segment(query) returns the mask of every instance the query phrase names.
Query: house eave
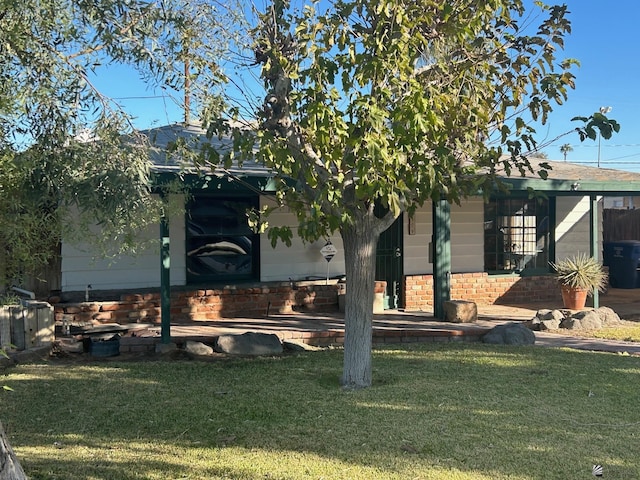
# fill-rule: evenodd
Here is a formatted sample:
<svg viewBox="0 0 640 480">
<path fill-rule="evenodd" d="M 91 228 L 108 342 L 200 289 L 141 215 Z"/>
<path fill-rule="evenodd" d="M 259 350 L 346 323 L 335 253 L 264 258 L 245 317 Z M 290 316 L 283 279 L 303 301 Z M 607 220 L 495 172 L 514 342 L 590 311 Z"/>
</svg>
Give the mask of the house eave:
<svg viewBox="0 0 640 480">
<path fill-rule="evenodd" d="M 252 191 L 267 194 L 274 193 L 276 189 L 276 182 L 273 175 L 266 174 L 265 172 L 253 173 L 237 171 L 233 172 L 189 172 L 177 169 L 165 169 L 152 172 L 152 187 L 154 191 L 159 190 L 164 186 L 171 185 L 174 181 L 179 181 L 181 185 L 191 191 L 227 193 Z"/>
<path fill-rule="evenodd" d="M 576 179 L 561 180 L 557 179 L 550 179 L 514 178 L 510 177 L 503 179 L 504 184 L 508 186 L 511 191 L 526 191 L 531 190 L 556 196 L 574 196 L 595 194 L 596 195 L 610 196 L 629 195 L 640 195 L 640 182 L 632 181 L 600 181 Z"/>
</svg>

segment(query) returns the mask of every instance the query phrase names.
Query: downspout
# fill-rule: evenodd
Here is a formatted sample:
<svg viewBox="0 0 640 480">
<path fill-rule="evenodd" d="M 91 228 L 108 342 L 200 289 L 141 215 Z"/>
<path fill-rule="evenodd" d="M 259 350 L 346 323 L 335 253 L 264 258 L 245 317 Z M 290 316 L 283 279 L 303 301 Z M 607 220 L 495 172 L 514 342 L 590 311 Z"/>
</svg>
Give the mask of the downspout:
<svg viewBox="0 0 640 480">
<path fill-rule="evenodd" d="M 16 286 L 12 286 L 11 289 L 12 290 L 20 294 L 28 297 L 29 299 L 34 300 L 35 298 L 35 292 L 20 288 Z"/>
<path fill-rule="evenodd" d="M 598 214 L 598 200 L 596 194 L 590 194 L 590 256 L 596 260 L 599 260 L 599 247 L 598 249 L 599 241 Z M 599 293 L 597 287 L 593 292 L 593 308 L 599 308 Z"/>
</svg>

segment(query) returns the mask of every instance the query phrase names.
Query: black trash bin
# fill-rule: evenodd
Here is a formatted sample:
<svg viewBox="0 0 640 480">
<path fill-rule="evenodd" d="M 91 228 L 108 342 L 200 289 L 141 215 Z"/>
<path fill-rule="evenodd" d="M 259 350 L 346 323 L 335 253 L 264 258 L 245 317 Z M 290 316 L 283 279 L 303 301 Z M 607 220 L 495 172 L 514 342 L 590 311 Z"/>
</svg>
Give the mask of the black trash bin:
<svg viewBox="0 0 640 480">
<path fill-rule="evenodd" d="M 603 264 L 609 267 L 609 282 L 612 287 L 629 289 L 640 287 L 640 276 L 638 271 L 640 260 L 640 241 L 626 241 L 608 242 L 604 243 Z"/>
</svg>

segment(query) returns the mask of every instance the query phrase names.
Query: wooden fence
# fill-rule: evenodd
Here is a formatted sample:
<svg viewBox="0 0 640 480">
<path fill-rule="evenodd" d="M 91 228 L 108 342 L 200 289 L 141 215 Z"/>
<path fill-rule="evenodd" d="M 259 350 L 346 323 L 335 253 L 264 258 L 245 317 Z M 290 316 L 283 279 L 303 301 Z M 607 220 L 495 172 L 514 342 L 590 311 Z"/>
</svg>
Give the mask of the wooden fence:
<svg viewBox="0 0 640 480">
<path fill-rule="evenodd" d="M 619 209 L 603 209 L 603 242 L 612 242 L 626 240 L 635 240 L 640 241 L 640 209 L 627 210 Z"/>
</svg>

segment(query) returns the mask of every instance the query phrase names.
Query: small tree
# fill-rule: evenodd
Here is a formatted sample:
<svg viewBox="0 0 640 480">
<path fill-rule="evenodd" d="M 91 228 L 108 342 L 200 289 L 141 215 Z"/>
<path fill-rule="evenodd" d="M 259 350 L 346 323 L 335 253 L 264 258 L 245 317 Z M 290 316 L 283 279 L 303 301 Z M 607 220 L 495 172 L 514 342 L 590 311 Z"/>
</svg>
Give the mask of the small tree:
<svg viewBox="0 0 640 480">
<path fill-rule="evenodd" d="M 150 170 L 147 139 L 135 134 L 129 114 L 95 88 L 89 75 L 103 65 L 111 62 L 130 64 L 151 85 L 181 89 L 192 75 L 185 76 L 184 62 L 197 51 L 199 62 L 192 59 L 192 69 L 199 73 L 197 79 L 211 94 L 223 76 L 217 65 L 227 47 L 221 26 L 236 18 L 233 4 L 227 10 L 209 1 L 170 0 L 159 3 L 140 0 L 109 0 L 98 2 L 76 2 L 68 0 L 25 0 L 20 2 L 4 2 L 0 14 L 0 288 L 37 272 L 57 256 L 60 240 L 87 242 L 112 253 L 124 250 L 135 251 L 138 247 L 136 233 L 146 226 L 158 222 L 161 206 L 150 190 Z M 190 91 L 197 99 L 200 91 L 193 84 Z M 99 232 L 91 228 L 96 222 L 101 226 Z"/>
<path fill-rule="evenodd" d="M 573 151 L 573 149 L 571 145 L 569 144 L 564 144 L 560 146 L 560 151 L 563 155 L 563 158 L 566 163 L 567 158 L 567 154 Z"/>
<path fill-rule="evenodd" d="M 323 238 L 338 230 L 343 238 L 346 269 L 345 332 L 343 386 L 352 389 L 371 385 L 372 308 L 377 238 L 404 212 L 412 212 L 429 200 L 457 201 L 484 188 L 485 193 L 499 181 L 498 174 L 523 173 L 534 170 L 524 153 L 536 147 L 531 120 L 545 122 L 554 104 L 563 102 L 573 85 L 572 60 L 557 61 L 556 53 L 570 29 L 566 7 L 538 5 L 537 14 L 528 14 L 519 0 L 466 0 L 456 3 L 421 0 L 337 0 L 323 10 L 320 2 L 295 10 L 288 1 L 274 0 L 255 30 L 255 60 L 262 65 L 262 78 L 268 93 L 260 111 L 257 135 L 235 131 L 236 150 L 252 153 L 257 141 L 257 158 L 276 173 L 280 182 L 278 196 L 298 217 L 300 237 L 307 240 Z M 289 228 L 270 229 L 270 235 L 291 239 Z M 548 165 L 543 163 L 539 175 L 544 178 Z"/>
</svg>

